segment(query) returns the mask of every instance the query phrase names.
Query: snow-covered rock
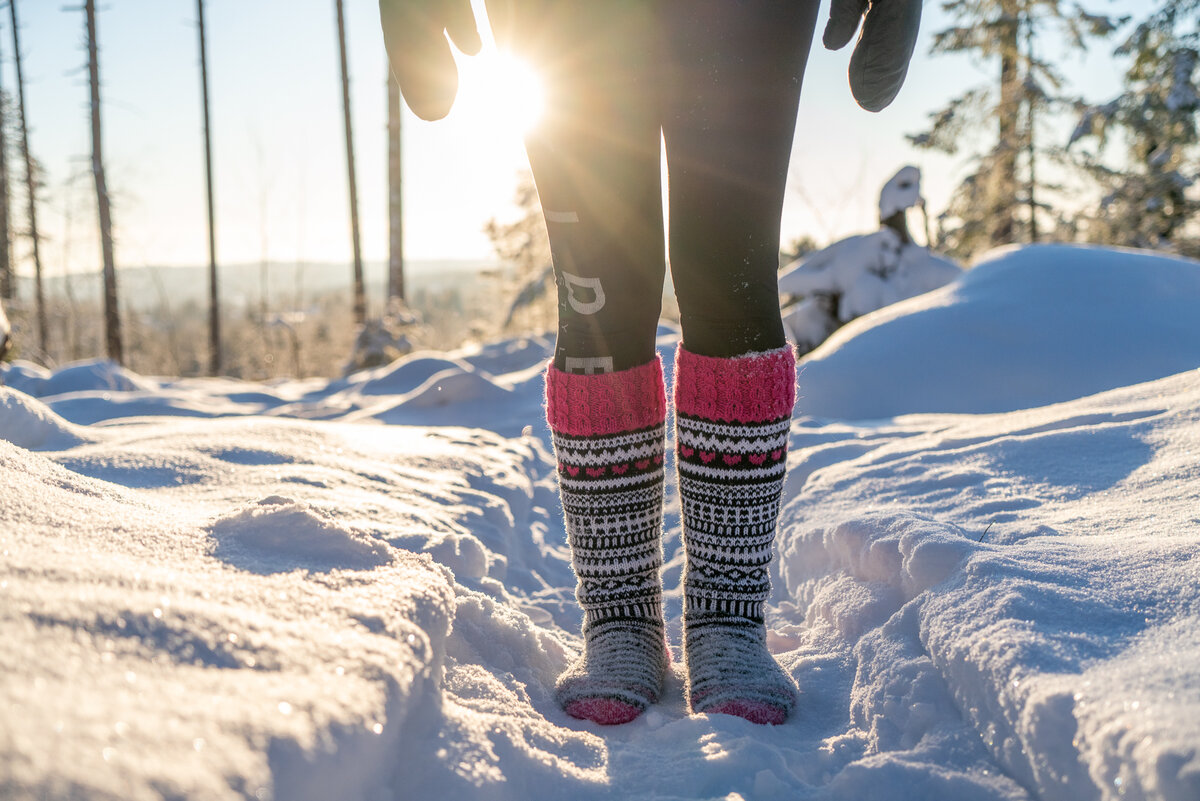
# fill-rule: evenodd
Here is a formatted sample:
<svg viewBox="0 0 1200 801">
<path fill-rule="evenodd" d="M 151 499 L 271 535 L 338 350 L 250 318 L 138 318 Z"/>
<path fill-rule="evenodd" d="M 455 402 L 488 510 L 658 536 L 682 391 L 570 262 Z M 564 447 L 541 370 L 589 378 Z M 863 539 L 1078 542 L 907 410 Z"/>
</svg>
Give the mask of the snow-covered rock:
<svg viewBox="0 0 1200 801">
<path fill-rule="evenodd" d="M 920 171 L 915 167 L 905 166 L 882 188 L 880 198 L 880 219 L 884 223 L 878 231 L 840 240 L 785 267 L 777 280 L 781 296 L 800 299 L 784 311 L 784 323 L 792 341 L 803 354 L 814 349 L 842 324 L 888 305 L 940 287 L 958 278 L 963 272 L 958 265 L 913 242 L 908 234 L 904 214 L 907 209 L 924 204 L 919 191 Z"/>
<path fill-rule="evenodd" d="M 0 303 L 0 358 L 3 358 L 9 350 L 11 345 L 11 326 L 4 309 L 3 303 Z"/>
</svg>

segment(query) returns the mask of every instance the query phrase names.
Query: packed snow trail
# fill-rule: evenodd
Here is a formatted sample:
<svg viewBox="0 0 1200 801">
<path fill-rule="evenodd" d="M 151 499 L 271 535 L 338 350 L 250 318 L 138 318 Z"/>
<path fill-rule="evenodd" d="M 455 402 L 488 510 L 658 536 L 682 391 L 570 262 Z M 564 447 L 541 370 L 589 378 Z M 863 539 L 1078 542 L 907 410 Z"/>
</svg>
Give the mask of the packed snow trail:
<svg viewBox="0 0 1200 801">
<path fill-rule="evenodd" d="M 21 363 L 0 370 L 0 670 L 0 797 L 160 799 L 654 798 L 925 799 L 1195 799 L 1200 797 L 1200 333 L 1186 261 L 1031 248 L 1002 258 L 969 285 L 933 293 L 863 319 L 809 359 L 794 427 L 769 622 L 772 649 L 803 690 L 797 715 L 782 727 L 760 727 L 734 717 L 687 715 L 678 663 L 681 557 L 677 501 L 668 492 L 665 581 L 676 668 L 663 701 L 632 724 L 608 729 L 567 718 L 551 699 L 554 679 L 579 647 L 579 618 L 539 398 L 548 340 L 518 340 L 451 354 L 421 354 L 341 380 L 252 384 L 223 380 L 148 379 L 96 361 L 49 372 Z M 1070 353 L 1037 313 L 1017 320 L 1021 350 L 994 343 L 965 362 L 954 355 L 962 319 L 1004 329 L 986 310 L 1038 292 L 1084 329 Z M 972 413 L 946 414 L 944 392 L 958 374 L 988 373 L 1030 402 L 994 411 L 995 393 L 960 385 L 954 395 Z M 1070 305 L 1084 277 L 1091 295 L 1151 302 L 1169 288 L 1185 298 L 1100 318 Z M 1047 358 L 1118 366 L 1077 381 L 1067 371 L 1035 388 L 1015 381 Z M 857 380 L 864 388 L 838 419 L 810 416 L 804 409 Z M 921 382 L 908 375 L 906 347 L 926 342 Z M 890 336 L 897 357 L 885 365 L 870 362 L 880 335 Z M 1192 366 L 1141 357 L 1153 345 Z M 665 330 L 659 344 L 669 364 L 678 335 Z"/>
</svg>

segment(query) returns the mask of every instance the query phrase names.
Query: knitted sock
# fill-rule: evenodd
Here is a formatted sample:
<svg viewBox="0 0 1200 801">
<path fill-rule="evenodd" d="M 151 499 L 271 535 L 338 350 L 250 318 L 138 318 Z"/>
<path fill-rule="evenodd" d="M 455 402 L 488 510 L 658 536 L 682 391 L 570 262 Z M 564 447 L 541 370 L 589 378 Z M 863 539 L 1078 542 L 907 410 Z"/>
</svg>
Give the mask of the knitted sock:
<svg viewBox="0 0 1200 801">
<path fill-rule="evenodd" d="M 547 408 L 558 464 L 559 486 L 577 583 L 577 598 L 584 611 L 584 654 L 558 679 L 555 698 L 569 715 L 603 724 L 628 723 L 658 699 L 668 666 L 661 596 L 661 537 L 665 404 L 661 363 L 657 359 L 639 367 L 607 374 L 581 375 L 567 374 L 550 365 L 547 376 Z"/>
<path fill-rule="evenodd" d="M 797 690 L 791 678 L 780 668 L 766 647 L 762 607 L 771 590 L 768 572 L 785 469 L 787 442 L 795 391 L 795 362 L 791 347 L 733 358 L 713 358 L 694 354 L 678 348 L 675 388 L 679 482 L 686 554 L 684 632 L 688 700 L 694 712 L 733 714 L 757 723 L 782 724 L 794 707 Z"/>
</svg>

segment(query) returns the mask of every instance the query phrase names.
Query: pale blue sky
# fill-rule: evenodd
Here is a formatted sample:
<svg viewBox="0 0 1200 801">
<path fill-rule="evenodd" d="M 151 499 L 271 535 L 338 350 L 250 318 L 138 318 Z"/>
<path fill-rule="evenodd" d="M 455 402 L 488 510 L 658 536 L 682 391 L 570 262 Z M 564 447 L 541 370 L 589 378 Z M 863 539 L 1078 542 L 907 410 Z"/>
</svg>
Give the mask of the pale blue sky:
<svg viewBox="0 0 1200 801">
<path fill-rule="evenodd" d="M 217 193 L 219 259 L 224 263 L 276 260 L 344 261 L 349 258 L 348 216 L 333 0 L 207 0 L 207 14 Z M 198 59 L 194 0 L 107 0 L 99 15 L 107 171 L 114 199 L 118 266 L 206 262 Z M 927 3 L 922 44 L 901 97 L 883 114 L 871 115 L 854 106 L 844 79 L 849 50 L 828 54 L 816 43 L 806 79 L 784 219 L 784 239 L 807 233 L 822 241 L 876 227 L 876 197 L 880 185 L 906 162 L 922 167 L 931 211 L 943 209 L 963 162 L 910 149 L 902 137 L 923 127 L 926 115 L 953 93 L 988 77 L 967 59 L 926 58 L 928 35 L 944 25 L 939 3 Z M 48 171 L 41 217 L 47 271 L 97 269 L 99 253 L 90 171 L 83 13 L 49 0 L 21 0 L 21 19 L 32 149 Z M 491 257 L 481 226 L 490 217 L 511 214 L 510 200 L 524 157 L 518 132 L 488 123 L 484 114 L 463 104 L 439 124 L 405 118 L 406 238 L 410 259 Z M 364 257 L 379 260 L 386 255 L 385 152 L 385 62 L 374 0 L 346 0 Z M 1085 63 L 1074 57 L 1067 67 L 1095 99 L 1116 93 L 1120 74 L 1102 44 Z M 4 87 L 14 88 L 7 12 L 0 28 Z M 1094 11 L 1136 7 L 1134 0 L 1090 3 Z M 463 82 L 486 79 L 478 71 Z"/>
</svg>

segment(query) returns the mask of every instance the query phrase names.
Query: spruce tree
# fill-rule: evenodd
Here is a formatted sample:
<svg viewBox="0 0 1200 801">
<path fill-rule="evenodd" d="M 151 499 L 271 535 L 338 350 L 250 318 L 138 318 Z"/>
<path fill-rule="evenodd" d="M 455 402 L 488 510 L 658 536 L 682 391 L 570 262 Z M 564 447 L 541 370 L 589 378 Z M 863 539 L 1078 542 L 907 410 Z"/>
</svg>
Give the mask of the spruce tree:
<svg viewBox="0 0 1200 801">
<path fill-rule="evenodd" d="M 1200 175 L 1200 132 L 1196 120 L 1200 109 L 1200 0 L 1176 0 L 1166 3 L 1136 26 L 1115 52 L 1129 60 L 1122 93 L 1107 103 L 1081 107 L 1081 119 L 1071 139 L 1079 161 L 1104 190 L 1101 203 L 1086 219 L 1088 237 L 1094 241 L 1118 245 L 1166 250 L 1200 258 L 1200 233 L 1195 222 L 1200 211 L 1196 182 Z M 1112 143 L 1118 143 L 1116 162 L 1106 161 Z"/>
<path fill-rule="evenodd" d="M 1046 226 L 1050 208 L 1040 197 L 1055 188 L 1038 168 L 1040 161 L 1058 158 L 1061 149 L 1044 144 L 1043 121 L 1070 106 L 1064 92 L 1065 79 L 1055 65 L 1039 54 L 1038 42 L 1050 31 L 1060 35 L 1075 50 L 1085 50 L 1090 39 L 1110 35 L 1121 23 L 1120 19 L 1089 13 L 1080 6 L 1056 0 L 944 0 L 942 9 L 951 15 L 953 25 L 935 34 L 931 54 L 967 54 L 996 67 L 996 82 L 967 90 L 930 115 L 930 129 L 908 137 L 915 146 L 953 154 L 962 149 L 969 134 L 979 130 L 994 130 L 995 136 L 982 152 L 972 153 L 972 169 L 955 192 L 940 222 L 938 248 L 964 261 L 986 248 L 1020 241 L 1036 241 Z"/>
</svg>

